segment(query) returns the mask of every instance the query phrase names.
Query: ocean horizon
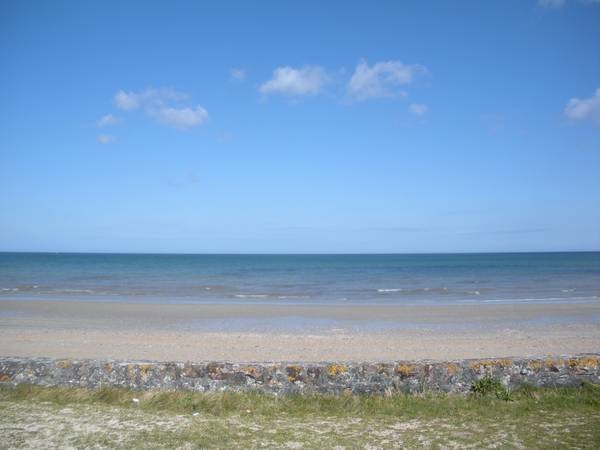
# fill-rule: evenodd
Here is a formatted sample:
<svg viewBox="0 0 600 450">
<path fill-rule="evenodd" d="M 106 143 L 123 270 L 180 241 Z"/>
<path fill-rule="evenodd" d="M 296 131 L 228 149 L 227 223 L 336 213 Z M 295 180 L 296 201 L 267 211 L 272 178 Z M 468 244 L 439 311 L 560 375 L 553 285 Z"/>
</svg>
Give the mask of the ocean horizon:
<svg viewBox="0 0 600 450">
<path fill-rule="evenodd" d="M 200 303 L 330 304 L 377 305 L 468 304 L 548 302 L 595 302 L 600 300 L 600 252 L 451 253 L 427 254 L 230 254 L 62 253 L 0 252 L 0 299 L 70 300 L 131 302 Z"/>
</svg>

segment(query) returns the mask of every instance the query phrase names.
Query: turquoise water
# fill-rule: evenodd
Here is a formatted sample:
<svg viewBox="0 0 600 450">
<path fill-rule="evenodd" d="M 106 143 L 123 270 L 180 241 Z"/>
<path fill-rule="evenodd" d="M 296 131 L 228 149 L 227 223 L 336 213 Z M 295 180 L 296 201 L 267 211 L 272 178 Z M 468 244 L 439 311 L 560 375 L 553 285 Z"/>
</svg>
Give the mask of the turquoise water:
<svg viewBox="0 0 600 450">
<path fill-rule="evenodd" d="M 424 255 L 164 255 L 116 254 L 0 253 L 0 299 L 56 299 L 126 301 L 232 303 L 363 304 L 418 304 L 550 302 L 560 301 L 587 302 L 600 301 L 600 252 L 571 253 L 434 254 Z"/>
</svg>

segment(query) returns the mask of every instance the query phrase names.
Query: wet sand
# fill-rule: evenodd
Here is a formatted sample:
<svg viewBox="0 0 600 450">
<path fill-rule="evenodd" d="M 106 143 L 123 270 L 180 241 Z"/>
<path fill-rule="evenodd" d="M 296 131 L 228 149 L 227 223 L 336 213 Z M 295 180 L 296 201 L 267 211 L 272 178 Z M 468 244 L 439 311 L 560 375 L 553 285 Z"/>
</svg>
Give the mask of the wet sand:
<svg viewBox="0 0 600 450">
<path fill-rule="evenodd" d="M 223 360 L 246 362 L 285 361 L 384 361 L 406 359 L 424 359 L 439 360 L 493 357 L 563 355 L 600 351 L 600 303 L 502 304 L 403 306 L 328 306 L 310 305 L 110 303 L 106 302 L 2 300 L 0 304 L 0 356 L 37 356 L 74 358 L 131 359 L 196 361 Z"/>
</svg>

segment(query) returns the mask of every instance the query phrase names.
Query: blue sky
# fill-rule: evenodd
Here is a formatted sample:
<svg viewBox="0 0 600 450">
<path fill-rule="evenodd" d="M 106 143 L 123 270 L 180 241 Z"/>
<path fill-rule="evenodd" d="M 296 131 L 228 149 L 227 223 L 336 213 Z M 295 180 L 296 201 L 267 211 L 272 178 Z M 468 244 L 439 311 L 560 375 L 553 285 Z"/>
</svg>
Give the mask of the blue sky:
<svg viewBox="0 0 600 450">
<path fill-rule="evenodd" d="M 0 6 L 0 251 L 222 252 L 407 252 L 600 250 L 600 2 L 583 0 L 503 1 L 276 2 L 33 2 L 3 1 Z"/>
</svg>

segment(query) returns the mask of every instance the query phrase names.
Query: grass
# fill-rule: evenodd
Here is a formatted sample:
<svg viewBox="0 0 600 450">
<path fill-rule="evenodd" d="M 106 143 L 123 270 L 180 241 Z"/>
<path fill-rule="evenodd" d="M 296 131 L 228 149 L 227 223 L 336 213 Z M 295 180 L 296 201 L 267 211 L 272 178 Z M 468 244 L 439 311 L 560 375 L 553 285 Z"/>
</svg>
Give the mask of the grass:
<svg viewBox="0 0 600 450">
<path fill-rule="evenodd" d="M 453 447 L 600 448 L 600 388 L 592 385 L 566 389 L 538 389 L 528 386 L 509 392 L 492 380 L 483 380 L 473 385 L 472 395 L 446 395 L 438 394 L 375 396 L 337 395 L 306 395 L 274 396 L 257 393 L 201 393 L 154 391 L 139 392 L 112 388 L 93 390 L 54 387 L 48 388 L 26 385 L 0 388 L 0 425 L 1 447 L 34 446 L 50 442 L 57 446 L 89 447 L 166 448 L 182 446 L 194 448 L 330 448 L 341 446 L 346 448 Z"/>
<path fill-rule="evenodd" d="M 473 382 L 471 389 L 472 393 L 479 396 L 487 396 L 492 395 L 501 400 L 508 401 L 512 400 L 511 392 L 497 379 L 493 378 L 490 376 L 486 376 Z M 527 386 L 527 388 L 521 389 L 531 394 L 533 386 Z"/>
</svg>

